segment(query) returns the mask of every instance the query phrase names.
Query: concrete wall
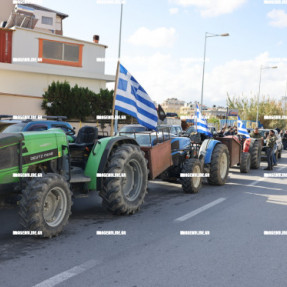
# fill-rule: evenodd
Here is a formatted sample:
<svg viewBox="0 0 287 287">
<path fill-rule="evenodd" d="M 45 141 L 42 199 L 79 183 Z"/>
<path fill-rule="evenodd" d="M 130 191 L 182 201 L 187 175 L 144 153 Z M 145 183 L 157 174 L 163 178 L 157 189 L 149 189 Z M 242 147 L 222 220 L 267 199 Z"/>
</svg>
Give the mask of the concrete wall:
<svg viewBox="0 0 287 287">
<path fill-rule="evenodd" d="M 42 99 L 40 98 L 36 98 L 20 96 L 10 95 L 0 94 L 0 114 L 24 115 L 35 115 L 44 114 L 44 112 L 41 108 Z"/>
<path fill-rule="evenodd" d="M 19 71 L 12 71 L 2 70 L 0 64 L 0 93 L 16 94 L 21 95 L 25 95 L 37 97 L 42 97 L 42 96 L 48 88 L 48 87 L 53 81 L 57 81 L 61 82 L 68 81 L 72 87 L 77 84 L 81 87 L 87 87 L 91 90 L 95 92 L 99 92 L 101 88 L 104 89 L 106 88 L 106 82 L 101 80 L 80 78 L 64 76 L 54 75 L 48 75 L 36 73 L 30 73 Z M 1 108 L 1 102 L 0 105 Z"/>
</svg>

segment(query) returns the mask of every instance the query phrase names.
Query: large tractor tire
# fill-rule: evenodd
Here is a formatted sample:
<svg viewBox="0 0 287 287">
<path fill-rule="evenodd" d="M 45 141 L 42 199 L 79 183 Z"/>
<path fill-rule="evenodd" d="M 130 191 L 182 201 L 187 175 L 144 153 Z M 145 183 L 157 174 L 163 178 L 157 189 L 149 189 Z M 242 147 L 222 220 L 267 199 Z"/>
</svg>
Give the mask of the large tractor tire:
<svg viewBox="0 0 287 287">
<path fill-rule="evenodd" d="M 243 173 L 248 173 L 250 171 L 251 161 L 251 156 L 249 152 L 243 152 L 241 153 L 240 166 L 240 172 Z"/>
<path fill-rule="evenodd" d="M 183 191 L 186 193 L 198 193 L 202 185 L 202 177 L 181 177 L 182 187 Z M 181 173 L 189 174 L 194 173 L 200 173 L 202 172 L 201 163 L 198 159 L 193 158 L 191 159 L 186 159 L 184 163 L 182 168 Z"/>
<path fill-rule="evenodd" d="M 261 144 L 259 140 L 255 140 L 254 142 L 250 153 L 251 157 L 251 167 L 252 169 L 256 169 L 260 168 L 261 158 L 261 148 L 262 150 Z"/>
<path fill-rule="evenodd" d="M 132 214 L 139 210 L 140 206 L 143 204 L 147 191 L 148 174 L 147 163 L 143 153 L 138 146 L 131 144 L 123 144 L 114 151 L 110 156 L 106 170 L 106 173 L 125 173 L 127 177 L 108 177 L 104 179 L 103 188 L 99 195 L 103 198 L 103 206 L 113 213 L 116 214 Z"/>
<path fill-rule="evenodd" d="M 227 179 L 228 174 L 229 170 L 230 158 L 229 152 L 227 146 L 223 144 L 217 144 L 214 149 L 211 157 L 210 170 L 210 176 L 211 177 L 207 178 L 209 184 L 214 185 L 224 185 Z"/>
<path fill-rule="evenodd" d="M 35 178 L 29 182 L 26 188 L 22 192 L 22 197 L 19 204 L 20 208 L 19 214 L 21 220 L 21 224 L 27 231 L 42 231 L 42 237 L 46 237 L 50 238 L 59 234 L 67 223 L 70 215 L 71 215 L 72 195 L 67 182 L 63 177 L 57 174 L 47 174 L 40 178 Z"/>
</svg>

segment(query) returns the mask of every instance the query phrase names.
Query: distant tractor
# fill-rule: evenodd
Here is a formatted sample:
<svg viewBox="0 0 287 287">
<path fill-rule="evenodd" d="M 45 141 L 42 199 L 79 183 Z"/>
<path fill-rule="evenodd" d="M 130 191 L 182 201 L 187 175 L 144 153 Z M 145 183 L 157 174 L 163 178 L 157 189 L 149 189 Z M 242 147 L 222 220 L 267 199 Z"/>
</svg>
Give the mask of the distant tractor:
<svg viewBox="0 0 287 287">
<path fill-rule="evenodd" d="M 261 157 L 261 147 L 260 140 L 250 138 L 242 140 L 237 136 L 226 136 L 224 137 L 216 137 L 216 139 L 220 141 L 227 146 L 230 154 L 230 167 L 235 166 L 240 166 L 240 173 L 248 173 L 251 167 L 253 169 L 257 169 L 260 167 Z"/>
<path fill-rule="evenodd" d="M 262 141 L 261 139 L 249 138 L 247 139 L 245 139 L 243 145 L 243 152 L 247 152 L 250 153 L 250 159 L 251 163 L 250 165 L 251 169 L 259 169 L 260 167 L 261 159 Z"/>
</svg>

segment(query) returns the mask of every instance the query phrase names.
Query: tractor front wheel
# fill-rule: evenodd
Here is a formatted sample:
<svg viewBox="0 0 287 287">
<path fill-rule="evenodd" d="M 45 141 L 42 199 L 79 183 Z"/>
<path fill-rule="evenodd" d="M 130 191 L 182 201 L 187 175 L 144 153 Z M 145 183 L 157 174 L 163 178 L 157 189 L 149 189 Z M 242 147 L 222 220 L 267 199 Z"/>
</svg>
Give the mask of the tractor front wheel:
<svg viewBox="0 0 287 287">
<path fill-rule="evenodd" d="M 251 157 L 251 168 L 254 169 L 258 169 L 260 167 L 261 159 L 261 151 L 262 149 L 261 144 L 259 140 L 255 140 L 255 142 L 254 142 L 250 153 Z"/>
<path fill-rule="evenodd" d="M 67 223 L 71 212 L 72 198 L 71 200 L 72 194 L 67 183 L 63 177 L 57 174 L 47 174 L 40 178 L 35 178 L 29 182 L 26 188 L 22 192 L 22 197 L 20 201 L 20 209 L 19 213 L 21 221 L 21 225 L 27 230 L 41 232 L 42 237 L 46 237 L 50 238 L 59 234 Z"/>
<path fill-rule="evenodd" d="M 202 185 L 202 178 L 199 174 L 199 176 L 195 176 L 195 174 L 198 174 L 202 172 L 201 163 L 198 159 L 193 158 L 185 160 L 181 172 L 183 174 L 189 174 L 185 177 L 186 176 L 181 176 L 182 188 L 185 193 L 198 193 Z"/>
<path fill-rule="evenodd" d="M 225 144 L 217 144 L 214 149 L 211 157 L 210 170 L 210 176 L 208 179 L 208 183 L 212 185 L 224 185 L 227 179 L 228 173 L 229 171 L 230 157 L 228 149 Z"/>
<path fill-rule="evenodd" d="M 249 152 L 243 152 L 241 153 L 240 164 L 240 172 L 243 173 L 248 173 L 250 170 L 251 161 L 251 157 Z"/>
</svg>

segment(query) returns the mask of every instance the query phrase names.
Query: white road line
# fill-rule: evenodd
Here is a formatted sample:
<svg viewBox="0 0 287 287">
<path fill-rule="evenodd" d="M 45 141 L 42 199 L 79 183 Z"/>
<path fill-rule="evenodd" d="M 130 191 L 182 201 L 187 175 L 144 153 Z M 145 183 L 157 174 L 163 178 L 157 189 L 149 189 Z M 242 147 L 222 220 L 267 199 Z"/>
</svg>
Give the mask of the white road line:
<svg viewBox="0 0 287 287">
<path fill-rule="evenodd" d="M 254 181 L 247 185 L 248 186 L 254 186 L 258 183 L 265 180 L 266 179 L 268 178 L 266 177 L 262 177 L 261 179 Z M 282 167 L 275 169 L 274 170 L 272 173 L 276 173 L 277 171 L 277 174 L 279 170 L 280 171 L 286 168 L 284 165 L 283 167 Z"/>
<path fill-rule="evenodd" d="M 220 198 L 195 210 L 180 217 L 174 220 L 177 222 L 182 222 L 189 219 L 206 210 L 226 200 L 226 198 Z"/>
<path fill-rule="evenodd" d="M 99 262 L 95 260 L 91 260 L 79 265 L 74 267 L 70 269 L 56 275 L 38 284 L 33 286 L 34 287 L 53 287 L 71 278 L 72 277 L 76 276 L 92 268 L 98 264 L 99 264 Z"/>
</svg>

